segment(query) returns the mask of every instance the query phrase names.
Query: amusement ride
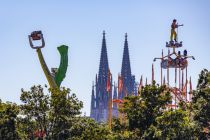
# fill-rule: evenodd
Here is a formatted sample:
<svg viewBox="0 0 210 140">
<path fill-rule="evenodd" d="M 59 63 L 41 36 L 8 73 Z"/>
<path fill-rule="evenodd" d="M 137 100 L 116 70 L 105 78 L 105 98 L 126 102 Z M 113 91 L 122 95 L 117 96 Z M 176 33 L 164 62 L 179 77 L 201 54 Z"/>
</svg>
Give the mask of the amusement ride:
<svg viewBox="0 0 210 140">
<path fill-rule="evenodd" d="M 65 78 L 68 65 L 68 46 L 62 45 L 58 47 L 57 48 L 59 52 L 61 57 L 60 62 L 59 68 L 51 68 L 51 72 L 49 69 L 44 59 L 41 49 L 45 47 L 45 43 L 43 35 L 41 31 L 34 31 L 28 36 L 29 39 L 29 43 L 32 49 L 36 49 L 40 63 L 46 77 L 51 89 L 55 89 L 60 87 L 61 83 L 63 80 Z M 41 45 L 34 45 L 36 41 L 41 41 Z"/>
<path fill-rule="evenodd" d="M 161 72 L 160 76 L 161 82 L 161 86 L 165 85 L 170 92 L 172 96 L 172 102 L 166 107 L 169 109 L 176 109 L 178 106 L 179 102 L 189 103 L 191 101 L 192 95 L 192 89 L 191 76 L 188 82 L 188 59 L 192 59 L 195 60 L 194 56 L 192 56 L 188 55 L 188 53 L 186 49 L 185 49 L 182 54 L 178 49 L 182 47 L 183 47 L 183 45 L 182 41 L 178 41 L 178 28 L 185 25 L 182 24 L 180 25 L 177 23 L 175 18 L 171 26 L 171 34 L 170 41 L 166 43 L 166 47 L 168 50 L 168 54 L 166 55 L 163 54 L 163 49 L 162 52 L 162 56 L 160 57 L 154 58 L 154 63 L 156 60 L 160 60 L 160 68 Z M 174 86 L 171 86 L 170 81 L 169 83 L 170 74 L 170 70 L 168 69 L 174 69 L 175 73 L 174 74 L 175 79 L 174 80 Z M 121 123 L 125 123 L 126 121 L 126 114 L 122 114 L 121 112 L 118 112 L 118 117 Z M 112 100 L 112 102 L 117 104 L 119 109 L 120 108 L 121 108 L 124 101 L 124 99 L 116 99 Z M 119 93 L 121 89 L 122 91 L 123 83 L 123 82 L 119 75 L 118 77 L 118 91 Z M 139 86 L 138 90 L 140 93 L 143 85 L 142 75 L 141 77 Z M 167 84 L 165 80 L 165 75 L 163 79 L 163 69 L 167 71 Z M 154 79 L 154 66 L 152 63 L 152 82 Z M 111 129 L 111 122 L 109 122 L 109 125 Z M 190 90 L 188 93 L 188 85 Z M 146 86 L 147 84 L 147 78 L 146 80 Z M 108 120 L 111 121 L 110 117 Z"/>
<path fill-rule="evenodd" d="M 172 95 L 172 103 L 168 106 L 171 108 L 172 108 L 176 109 L 180 101 L 184 101 L 186 103 L 190 102 L 192 97 L 192 89 L 191 76 L 189 82 L 188 80 L 188 59 L 191 58 L 194 60 L 195 60 L 194 56 L 189 56 L 186 49 L 183 52 L 183 54 L 181 54 L 181 51 L 177 51 L 176 49 L 183 47 L 182 41 L 179 42 L 178 39 L 178 28 L 183 25 L 176 24 L 176 19 L 174 19 L 172 24 L 171 27 L 171 40 L 168 42 L 166 42 L 166 48 L 168 48 L 168 54 L 164 56 L 163 51 L 162 49 L 162 56 L 154 59 L 153 61 L 160 60 L 161 76 L 161 85 L 166 85 Z M 174 69 L 175 71 L 174 78 L 175 76 L 174 83 L 175 86 L 171 86 L 169 82 L 170 72 L 169 74 L 169 69 Z M 163 69 L 167 70 L 167 85 L 165 82 L 165 76 L 163 80 Z M 190 92 L 186 91 L 188 90 L 188 86 L 190 86 Z M 170 53 L 170 51 L 172 48 L 172 53 Z M 175 28 L 177 30 L 177 34 L 175 30 Z M 174 37 L 174 41 L 173 39 Z M 177 72 L 178 70 L 178 74 Z"/>
</svg>

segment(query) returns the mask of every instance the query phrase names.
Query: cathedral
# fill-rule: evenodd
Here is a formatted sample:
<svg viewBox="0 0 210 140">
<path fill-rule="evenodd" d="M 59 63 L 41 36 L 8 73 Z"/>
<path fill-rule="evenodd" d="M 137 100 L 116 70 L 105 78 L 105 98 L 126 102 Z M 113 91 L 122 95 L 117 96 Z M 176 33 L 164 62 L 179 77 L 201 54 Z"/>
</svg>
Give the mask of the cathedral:
<svg viewBox="0 0 210 140">
<path fill-rule="evenodd" d="M 98 74 L 96 74 L 95 81 L 92 86 L 91 104 L 91 108 L 90 117 L 94 119 L 95 121 L 100 122 L 107 122 L 108 119 L 110 114 L 112 117 L 118 117 L 118 107 L 117 103 L 112 102 L 110 106 L 109 102 L 109 101 L 113 101 L 119 99 L 123 99 L 123 97 L 131 95 L 137 95 L 137 89 L 134 75 L 132 75 L 131 70 L 129 54 L 129 51 L 127 38 L 127 34 L 125 34 L 124 48 L 122 62 L 121 72 L 118 76 L 118 84 L 113 83 L 113 81 L 111 73 L 109 67 L 107 51 L 105 35 L 105 32 L 103 32 L 102 46 L 101 51 L 99 69 Z M 109 112 L 109 106 L 111 109 L 111 113 L 110 113 Z"/>
</svg>

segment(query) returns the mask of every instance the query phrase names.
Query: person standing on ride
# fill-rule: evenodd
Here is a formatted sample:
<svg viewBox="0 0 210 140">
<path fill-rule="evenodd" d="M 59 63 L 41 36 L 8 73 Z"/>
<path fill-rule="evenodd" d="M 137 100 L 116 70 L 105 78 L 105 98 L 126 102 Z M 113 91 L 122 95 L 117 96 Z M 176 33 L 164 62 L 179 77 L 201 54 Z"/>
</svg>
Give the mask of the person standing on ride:
<svg viewBox="0 0 210 140">
<path fill-rule="evenodd" d="M 173 41 L 173 37 L 176 43 L 177 41 L 177 34 L 175 30 L 177 27 L 178 29 L 178 25 L 176 23 L 176 19 L 174 19 L 171 25 L 171 33 L 170 40 Z"/>
</svg>

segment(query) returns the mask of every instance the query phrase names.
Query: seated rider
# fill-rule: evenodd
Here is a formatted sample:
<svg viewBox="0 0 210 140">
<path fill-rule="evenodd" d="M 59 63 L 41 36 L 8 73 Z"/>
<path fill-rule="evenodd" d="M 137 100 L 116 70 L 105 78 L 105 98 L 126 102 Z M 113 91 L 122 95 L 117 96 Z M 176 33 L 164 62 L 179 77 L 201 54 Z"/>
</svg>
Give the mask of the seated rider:
<svg viewBox="0 0 210 140">
<path fill-rule="evenodd" d="M 187 54 L 187 50 L 184 50 L 182 57 L 180 59 L 180 66 L 184 67 L 183 66 L 185 65 L 186 61 L 187 57 L 188 59 Z"/>
<path fill-rule="evenodd" d="M 185 59 L 187 56 L 187 50 L 183 50 L 185 51 L 183 52 L 184 54 Z"/>
<path fill-rule="evenodd" d="M 179 50 L 176 58 L 176 65 L 179 65 L 180 67 L 181 59 L 181 52 Z"/>
</svg>

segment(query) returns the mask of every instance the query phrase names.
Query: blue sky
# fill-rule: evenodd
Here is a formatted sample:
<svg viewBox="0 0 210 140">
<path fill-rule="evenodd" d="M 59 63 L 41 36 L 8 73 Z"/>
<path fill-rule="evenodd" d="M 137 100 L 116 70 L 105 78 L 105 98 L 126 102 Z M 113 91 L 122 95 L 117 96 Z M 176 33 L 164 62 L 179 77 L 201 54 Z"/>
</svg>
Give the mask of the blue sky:
<svg viewBox="0 0 210 140">
<path fill-rule="evenodd" d="M 42 70 L 35 50 L 30 49 L 27 36 L 34 30 L 42 30 L 46 43 L 46 47 L 41 50 L 49 67 L 59 67 L 60 56 L 57 50 L 57 46 L 64 44 L 69 46 L 69 65 L 66 77 L 61 86 L 69 87 L 72 92 L 76 93 L 77 97 L 84 102 L 84 107 L 82 111 L 89 115 L 91 91 L 92 82 L 95 78 L 95 74 L 98 72 L 103 30 L 106 30 L 106 37 L 108 54 L 109 66 L 115 81 L 117 81 L 117 76 L 121 69 L 122 57 L 125 33 L 128 32 L 128 39 L 132 73 L 136 75 L 136 80 L 139 81 L 141 74 L 151 80 L 151 67 L 154 57 L 161 56 L 161 50 L 164 49 L 166 54 L 165 42 L 169 40 L 171 22 L 175 17 L 179 23 L 185 25 L 179 29 L 179 40 L 182 40 L 184 46 L 180 50 L 187 49 L 189 54 L 195 56 L 196 60 L 189 60 L 188 75 L 192 75 L 193 87 L 195 88 L 197 81 L 199 72 L 204 68 L 210 69 L 210 47 L 209 43 L 210 39 L 210 18 L 209 13 L 210 1 L 206 0 L 178 0 L 174 1 L 166 0 L 113 0 L 108 0 L 104 1 L 100 0 L 81 1 L 83 0 L 72 1 L 62 0 L 58 1 L 48 0 L 43 1 L 39 0 L 34 1 L 22 0 L 18 1 L 6 0 L 0 2 L 0 15 L 1 19 L 0 26 L 1 31 L 0 38 L 0 67 L 1 65 L 0 74 L 1 79 L 0 86 L 0 98 L 4 101 L 10 101 L 20 103 L 20 89 L 29 90 L 32 85 L 37 84 L 45 85 L 47 81 Z M 154 63 L 155 69 L 155 79 L 159 82 L 159 62 Z"/>
</svg>

